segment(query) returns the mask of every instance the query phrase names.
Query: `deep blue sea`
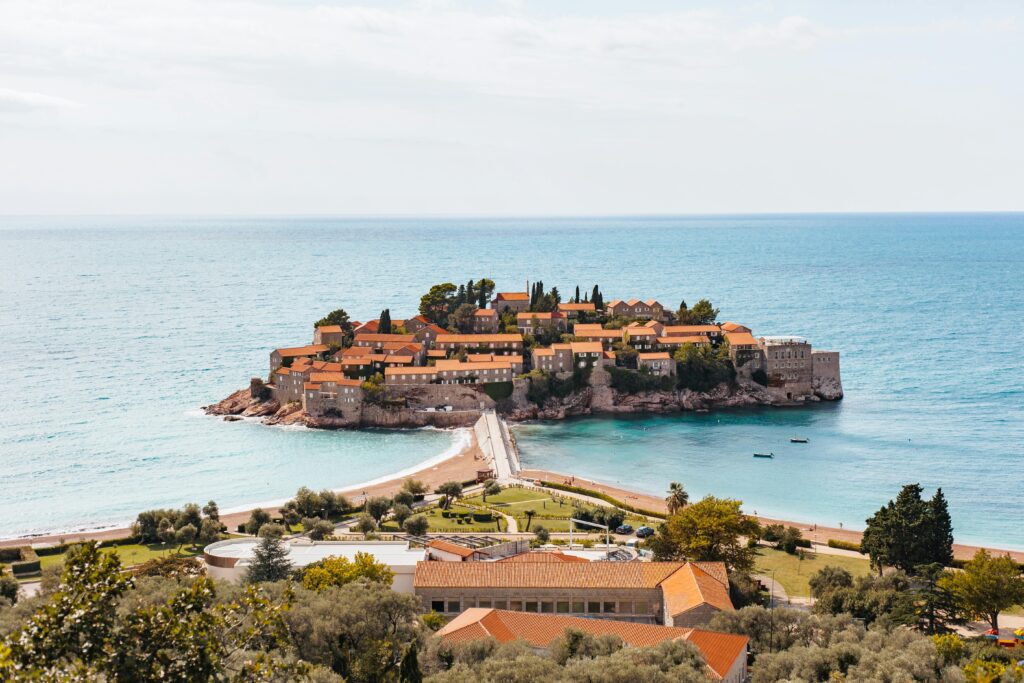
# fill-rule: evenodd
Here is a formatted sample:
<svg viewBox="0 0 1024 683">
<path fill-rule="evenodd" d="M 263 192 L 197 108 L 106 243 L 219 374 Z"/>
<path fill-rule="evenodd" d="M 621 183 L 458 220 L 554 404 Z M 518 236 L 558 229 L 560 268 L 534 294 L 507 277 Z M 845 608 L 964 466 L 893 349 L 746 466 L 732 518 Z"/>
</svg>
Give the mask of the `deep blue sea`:
<svg viewBox="0 0 1024 683">
<path fill-rule="evenodd" d="M 357 320 L 375 316 L 387 306 L 395 319 L 414 313 L 421 294 L 433 283 L 491 277 L 506 291 L 538 278 L 566 295 L 599 282 L 606 298 L 654 297 L 673 307 L 707 296 L 721 308 L 721 319 L 742 322 L 759 334 L 800 334 L 818 347 L 841 350 L 845 401 L 803 409 L 770 409 L 631 419 L 588 419 L 516 428 L 526 464 L 661 492 L 670 480 L 683 481 L 690 492 L 742 498 L 748 511 L 862 529 L 864 519 L 908 482 L 943 488 L 950 501 L 957 540 L 1024 549 L 1024 214 L 983 215 L 831 215 L 549 219 L 117 218 L 0 218 L 0 346 L 6 379 L 0 407 L 0 536 L 124 523 L 145 507 L 216 499 L 223 509 L 289 497 L 298 486 L 341 487 L 402 470 L 450 449 L 458 435 L 447 432 L 322 432 L 223 422 L 197 411 L 266 372 L 269 349 L 309 341 L 312 321 L 341 305 Z M 753 451 L 774 450 L 772 461 L 753 460 Z M 808 445 L 789 444 L 790 436 L 809 437 Z"/>
</svg>

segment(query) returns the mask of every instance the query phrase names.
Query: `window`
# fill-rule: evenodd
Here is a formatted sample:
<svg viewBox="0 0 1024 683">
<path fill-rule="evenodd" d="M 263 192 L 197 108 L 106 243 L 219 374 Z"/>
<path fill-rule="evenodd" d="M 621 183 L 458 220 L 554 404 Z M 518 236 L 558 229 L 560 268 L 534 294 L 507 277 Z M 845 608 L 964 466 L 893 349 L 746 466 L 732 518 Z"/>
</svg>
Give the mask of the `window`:
<svg viewBox="0 0 1024 683">
<path fill-rule="evenodd" d="M 527 601 L 525 604 L 525 610 L 523 611 L 530 612 L 539 612 L 538 607 L 539 603 L 535 601 Z"/>
<path fill-rule="evenodd" d="M 562 614 L 569 613 L 570 609 L 570 601 L 561 600 L 556 602 L 556 612 Z"/>
<path fill-rule="evenodd" d="M 523 611 L 523 601 L 519 600 L 510 600 L 508 604 L 508 609 L 515 611 Z"/>
<path fill-rule="evenodd" d="M 634 613 L 639 614 L 651 614 L 651 606 L 649 602 L 643 601 L 639 601 L 634 603 Z"/>
<path fill-rule="evenodd" d="M 443 600 L 436 600 L 430 602 L 432 612 L 444 613 L 445 609 L 445 604 Z"/>
<path fill-rule="evenodd" d="M 604 602 L 602 612 L 610 614 L 616 614 L 616 602 Z"/>
<path fill-rule="evenodd" d="M 543 613 L 554 613 L 554 605 L 553 601 L 541 601 L 540 606 L 540 611 Z"/>
<path fill-rule="evenodd" d="M 620 602 L 619 605 L 619 613 L 624 614 L 629 614 L 633 613 L 633 602 Z"/>
<path fill-rule="evenodd" d="M 447 612 L 452 613 L 457 613 L 461 611 L 460 600 L 449 600 L 447 603 Z"/>
<path fill-rule="evenodd" d="M 503 609 L 501 610 L 507 609 L 507 601 L 503 600 L 496 600 L 492 602 L 495 609 Z"/>
<path fill-rule="evenodd" d="M 479 599 L 477 606 L 481 608 L 492 608 L 492 601 L 488 599 Z"/>
<path fill-rule="evenodd" d="M 571 611 L 574 613 L 580 614 L 584 613 L 584 601 L 573 601 L 572 604 Z"/>
</svg>

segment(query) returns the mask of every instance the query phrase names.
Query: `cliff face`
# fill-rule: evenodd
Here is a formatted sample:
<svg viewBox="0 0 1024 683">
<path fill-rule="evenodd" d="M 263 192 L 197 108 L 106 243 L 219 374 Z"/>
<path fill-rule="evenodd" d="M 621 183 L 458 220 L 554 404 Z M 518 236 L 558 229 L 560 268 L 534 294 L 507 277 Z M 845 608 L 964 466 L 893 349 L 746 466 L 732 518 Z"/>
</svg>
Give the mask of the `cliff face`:
<svg viewBox="0 0 1024 683">
<path fill-rule="evenodd" d="M 843 398 L 844 394 L 841 382 L 838 378 L 830 377 L 814 377 L 812 381 L 812 386 L 815 396 L 823 400 L 838 400 Z"/>
</svg>

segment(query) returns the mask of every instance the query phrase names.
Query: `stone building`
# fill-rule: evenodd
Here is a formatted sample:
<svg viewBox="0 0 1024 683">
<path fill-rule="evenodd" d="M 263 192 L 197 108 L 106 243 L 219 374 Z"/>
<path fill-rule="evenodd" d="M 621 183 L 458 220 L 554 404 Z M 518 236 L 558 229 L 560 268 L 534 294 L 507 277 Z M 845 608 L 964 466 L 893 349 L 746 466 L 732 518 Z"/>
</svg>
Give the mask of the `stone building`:
<svg viewBox="0 0 1024 683">
<path fill-rule="evenodd" d="M 764 354 L 766 372 L 768 379 L 768 391 L 776 400 L 797 401 L 813 396 L 813 387 L 812 346 L 805 338 L 793 336 L 760 337 L 759 344 Z"/>
<path fill-rule="evenodd" d="M 417 564 L 414 580 L 414 592 L 422 600 L 424 609 L 452 616 L 474 606 L 544 614 L 560 614 L 673 626 L 694 626 L 705 622 L 717 612 L 734 610 L 729 597 L 726 569 L 722 563 L 652 562 L 615 562 L 607 561 L 554 563 L 525 561 L 521 562 L 422 562 Z"/>
<path fill-rule="evenodd" d="M 557 312 L 521 312 L 517 314 L 517 328 L 521 334 L 536 334 L 543 330 L 549 330 L 555 333 L 564 333 L 567 328 L 567 319 L 564 314 Z"/>
<path fill-rule="evenodd" d="M 437 370 L 433 367 L 409 367 L 389 366 L 384 369 L 385 384 L 389 386 L 396 385 L 418 385 L 435 383 L 438 379 Z"/>
<path fill-rule="evenodd" d="M 314 344 L 301 347 L 297 347 L 276 349 L 270 353 L 270 372 L 271 374 L 280 367 L 291 364 L 295 359 L 302 358 L 318 358 L 330 349 L 326 344 Z"/>
<path fill-rule="evenodd" d="M 473 332 L 477 334 L 495 334 L 499 332 L 499 318 L 498 311 L 494 309 L 478 309 L 474 312 L 472 322 Z"/>
<path fill-rule="evenodd" d="M 659 376 L 674 376 L 676 373 L 676 364 L 668 352 L 663 351 L 661 352 L 639 353 L 637 358 L 638 368 L 648 368 L 652 374 Z"/>
<path fill-rule="evenodd" d="M 543 370 L 554 373 L 563 372 L 571 372 L 573 368 L 573 359 L 572 348 L 570 344 L 554 344 L 547 348 L 537 347 L 532 350 L 532 368 Z"/>
<path fill-rule="evenodd" d="M 447 351 L 457 351 L 464 348 L 468 353 L 489 353 L 499 355 L 521 355 L 523 350 L 523 339 L 521 334 L 490 334 L 486 335 L 462 334 L 442 334 L 437 336 L 434 344 L 436 349 Z"/>
<path fill-rule="evenodd" d="M 304 384 L 303 409 L 311 416 L 331 415 L 351 419 L 358 419 L 361 410 L 362 396 L 361 381 L 347 378 L 341 372 L 311 372 L 309 380 Z"/>
<path fill-rule="evenodd" d="M 500 292 L 495 295 L 491 307 L 500 313 L 507 309 L 517 313 L 528 310 L 530 305 L 530 295 L 526 292 Z"/>
</svg>

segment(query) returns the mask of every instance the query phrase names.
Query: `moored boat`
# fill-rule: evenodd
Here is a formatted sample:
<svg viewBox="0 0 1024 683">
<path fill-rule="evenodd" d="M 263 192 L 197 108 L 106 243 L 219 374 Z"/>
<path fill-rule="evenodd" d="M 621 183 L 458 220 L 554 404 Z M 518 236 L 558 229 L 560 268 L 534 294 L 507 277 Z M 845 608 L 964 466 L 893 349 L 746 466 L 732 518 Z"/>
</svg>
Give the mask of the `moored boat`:
<svg viewBox="0 0 1024 683">
<path fill-rule="evenodd" d="M 789 442 L 796 443 L 808 443 L 809 439 L 805 437 L 791 437 Z"/>
<path fill-rule="evenodd" d="M 774 453 L 772 452 L 770 453 L 755 453 L 754 452 L 753 457 L 758 458 L 774 458 Z"/>
</svg>

